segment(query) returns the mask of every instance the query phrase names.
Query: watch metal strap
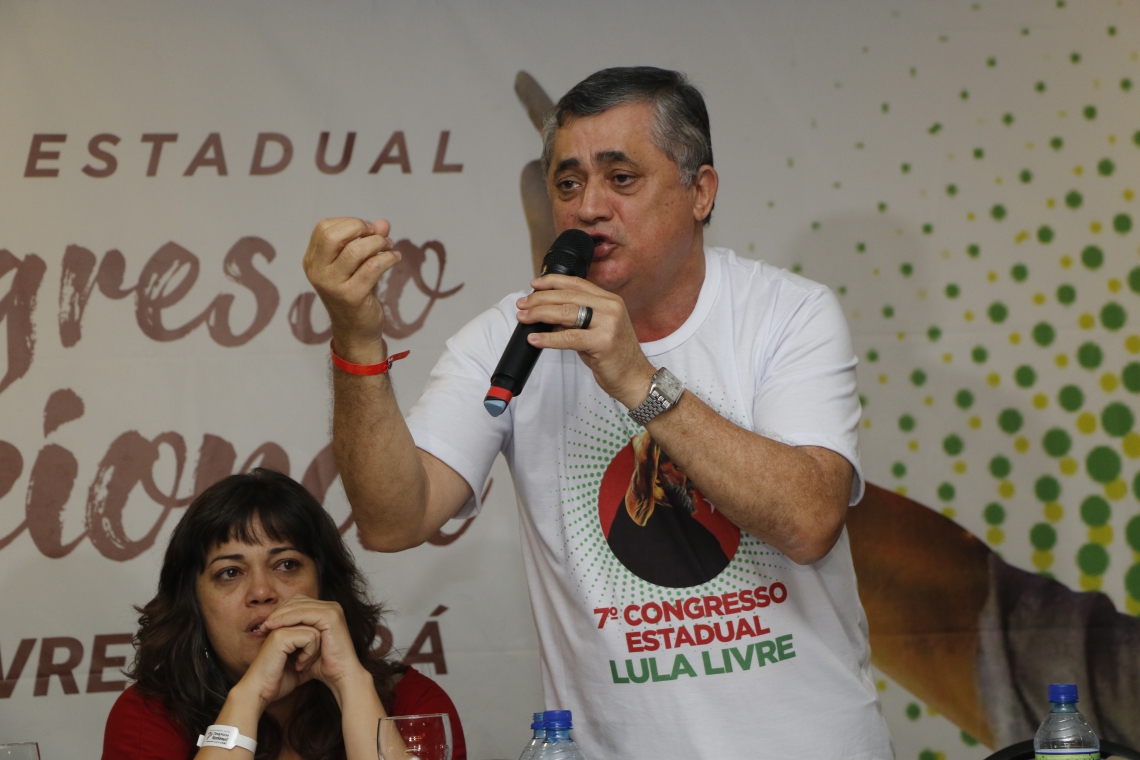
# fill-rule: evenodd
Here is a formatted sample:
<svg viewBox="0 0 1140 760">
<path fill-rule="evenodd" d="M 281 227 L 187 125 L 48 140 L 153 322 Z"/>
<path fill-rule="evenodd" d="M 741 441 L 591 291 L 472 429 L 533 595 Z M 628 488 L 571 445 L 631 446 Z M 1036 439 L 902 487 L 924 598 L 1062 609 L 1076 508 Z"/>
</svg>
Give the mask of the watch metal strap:
<svg viewBox="0 0 1140 760">
<path fill-rule="evenodd" d="M 197 747 L 215 747 L 227 749 L 232 749 L 236 746 L 246 749 L 256 754 L 257 741 L 241 734 L 238 728 L 225 725 L 212 725 L 206 729 L 205 734 L 198 736 Z"/>
<path fill-rule="evenodd" d="M 654 374 L 648 394 L 645 400 L 635 408 L 628 411 L 629 416 L 636 422 L 643 426 L 663 412 L 673 407 L 684 393 L 684 385 L 664 367 L 660 367 Z"/>
<path fill-rule="evenodd" d="M 652 388 L 649 394 L 645 400 L 635 408 L 628 411 L 629 416 L 636 422 L 643 426 L 660 414 L 670 408 L 672 405 L 656 388 Z"/>
</svg>

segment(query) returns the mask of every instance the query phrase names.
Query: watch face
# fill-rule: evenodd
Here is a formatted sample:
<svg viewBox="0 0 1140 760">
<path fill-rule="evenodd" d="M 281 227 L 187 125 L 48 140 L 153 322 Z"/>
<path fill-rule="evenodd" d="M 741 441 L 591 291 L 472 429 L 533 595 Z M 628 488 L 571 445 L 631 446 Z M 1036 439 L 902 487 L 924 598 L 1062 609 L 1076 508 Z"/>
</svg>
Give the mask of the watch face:
<svg viewBox="0 0 1140 760">
<path fill-rule="evenodd" d="M 661 395 L 667 399 L 671 405 L 677 402 L 684 388 L 683 384 L 665 368 L 661 368 L 654 376 L 654 385 Z"/>
</svg>

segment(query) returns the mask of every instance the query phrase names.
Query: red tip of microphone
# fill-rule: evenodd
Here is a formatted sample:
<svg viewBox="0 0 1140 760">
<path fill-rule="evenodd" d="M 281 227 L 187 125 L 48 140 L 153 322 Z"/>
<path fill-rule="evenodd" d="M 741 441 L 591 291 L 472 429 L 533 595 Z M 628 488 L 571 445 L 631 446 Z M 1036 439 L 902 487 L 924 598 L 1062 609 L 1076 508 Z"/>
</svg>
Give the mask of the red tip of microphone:
<svg viewBox="0 0 1140 760">
<path fill-rule="evenodd" d="M 486 398 L 491 398 L 500 399 L 508 403 L 513 398 L 514 394 L 505 388 L 497 386 L 491 386 L 486 394 Z"/>
<path fill-rule="evenodd" d="M 515 394 L 504 388 L 492 385 L 489 389 L 483 402 L 485 407 L 490 414 L 495 417 L 500 416 L 505 409 Z"/>
</svg>

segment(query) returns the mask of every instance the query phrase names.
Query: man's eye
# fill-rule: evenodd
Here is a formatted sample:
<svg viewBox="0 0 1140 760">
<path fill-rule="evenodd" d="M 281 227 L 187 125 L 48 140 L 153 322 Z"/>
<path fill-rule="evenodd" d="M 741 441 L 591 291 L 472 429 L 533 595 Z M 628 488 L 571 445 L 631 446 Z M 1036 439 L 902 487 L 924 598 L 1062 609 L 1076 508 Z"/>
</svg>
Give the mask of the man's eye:
<svg viewBox="0 0 1140 760">
<path fill-rule="evenodd" d="M 558 189 L 564 191 L 568 191 L 573 190 L 577 183 L 573 180 L 569 179 L 565 179 L 558 182 L 557 185 Z"/>
<path fill-rule="evenodd" d="M 616 183 L 621 184 L 627 184 L 633 180 L 633 176 L 629 174 L 616 174 L 613 178 Z"/>
</svg>

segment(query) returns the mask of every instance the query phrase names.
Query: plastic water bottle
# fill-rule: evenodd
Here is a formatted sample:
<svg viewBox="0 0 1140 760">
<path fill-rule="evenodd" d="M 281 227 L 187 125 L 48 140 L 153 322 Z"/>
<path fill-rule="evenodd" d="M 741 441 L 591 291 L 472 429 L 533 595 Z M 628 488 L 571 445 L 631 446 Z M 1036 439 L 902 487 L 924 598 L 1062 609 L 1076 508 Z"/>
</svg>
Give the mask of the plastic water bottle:
<svg viewBox="0 0 1140 760">
<path fill-rule="evenodd" d="M 572 716 L 570 710 L 555 710 L 543 712 L 546 735 L 545 741 L 540 751 L 534 756 L 535 760 L 585 760 L 576 742 L 571 738 L 570 731 L 572 727 Z"/>
<path fill-rule="evenodd" d="M 533 731 L 533 735 L 530 741 L 526 746 L 520 756 L 519 760 L 533 760 L 543 745 L 545 740 L 545 726 L 543 720 L 543 712 L 537 712 L 533 714 L 533 720 L 531 727 Z"/>
<path fill-rule="evenodd" d="M 1076 684 L 1051 684 L 1048 688 L 1048 695 L 1052 710 L 1036 733 L 1034 740 L 1034 749 L 1037 760 L 1100 760 L 1099 741 L 1087 719 L 1076 708 L 1078 694 Z"/>
</svg>

